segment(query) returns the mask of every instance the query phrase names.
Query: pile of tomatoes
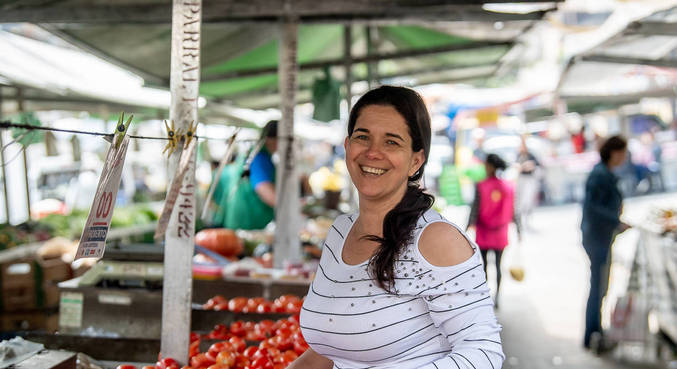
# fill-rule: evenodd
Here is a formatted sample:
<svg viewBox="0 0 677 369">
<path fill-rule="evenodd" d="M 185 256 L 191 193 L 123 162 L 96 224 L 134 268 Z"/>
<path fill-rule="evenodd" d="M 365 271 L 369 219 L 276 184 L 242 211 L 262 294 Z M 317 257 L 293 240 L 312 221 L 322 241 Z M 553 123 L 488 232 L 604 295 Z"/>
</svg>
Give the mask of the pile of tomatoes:
<svg viewBox="0 0 677 369">
<path fill-rule="evenodd" d="M 238 297 L 228 299 L 220 295 L 216 295 L 208 300 L 202 307 L 207 310 L 228 311 L 236 313 L 288 313 L 295 314 L 299 312 L 303 303 L 302 299 L 294 295 L 284 295 L 277 298 L 272 302 L 261 297 L 250 298 Z"/>
<path fill-rule="evenodd" d="M 195 333 L 191 333 L 190 342 L 190 365 L 182 367 L 171 358 L 162 358 L 153 366 L 145 366 L 140 369 L 284 369 L 300 355 L 307 350 L 308 346 L 301 333 L 297 313 L 288 318 L 275 321 L 269 320 L 263 320 L 257 323 L 240 321 L 235 321 L 228 326 L 219 324 L 208 334 L 202 337 Z M 201 338 L 221 340 L 211 345 L 207 352 L 200 352 L 199 347 Z M 121 365 L 116 369 L 139 369 L 132 365 Z M 246 341 L 260 341 L 258 346 L 246 346 Z"/>
</svg>

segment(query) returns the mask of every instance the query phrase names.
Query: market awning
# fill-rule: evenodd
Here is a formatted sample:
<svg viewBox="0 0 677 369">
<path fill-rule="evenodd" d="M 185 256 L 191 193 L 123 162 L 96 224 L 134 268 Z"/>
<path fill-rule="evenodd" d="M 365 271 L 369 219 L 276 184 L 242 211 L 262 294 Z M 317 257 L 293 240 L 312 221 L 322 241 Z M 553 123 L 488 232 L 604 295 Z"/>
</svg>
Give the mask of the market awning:
<svg viewBox="0 0 677 369">
<path fill-rule="evenodd" d="M 278 22 L 283 17 L 293 17 L 299 21 L 298 50 L 299 72 L 297 102 L 310 101 L 313 81 L 322 75 L 323 67 L 331 68 L 333 76 L 340 82 L 344 77 L 344 65 L 351 63 L 352 81 L 359 82 L 374 76 L 383 82 L 417 85 L 435 82 L 483 80 L 494 74 L 502 57 L 511 47 L 517 37 L 543 17 L 546 11 L 554 8 L 556 2 L 523 1 L 516 5 L 487 6 L 485 1 L 455 0 L 421 4 L 415 1 L 324 1 L 320 2 L 265 0 L 247 2 L 231 1 L 203 1 L 203 22 L 201 38 L 201 76 L 200 93 L 214 102 L 242 107 L 257 108 L 277 107 L 279 99 L 277 92 Z M 148 85 L 168 87 L 170 64 L 170 37 L 171 1 L 112 1 L 105 4 L 89 0 L 71 0 L 63 2 L 23 2 L 0 5 L 0 22 L 28 21 L 37 23 L 75 45 L 122 67 L 142 77 Z M 351 24 L 351 51 L 348 58 L 344 49 L 344 28 Z M 498 37 L 496 29 L 510 30 Z M 468 37 L 472 33 L 479 34 L 480 39 Z M 459 21 L 458 32 L 453 25 Z"/>
<path fill-rule="evenodd" d="M 648 96 L 677 96 L 674 86 L 677 85 L 677 6 L 655 13 L 631 23 L 620 32 L 589 51 L 572 59 L 562 77 L 558 90 L 560 97 L 570 102 L 592 101 L 618 103 L 632 102 Z"/>
<path fill-rule="evenodd" d="M 21 87 L 21 96 L 12 95 L 5 89 L 4 100 L 21 99 L 34 104 L 48 103 L 52 106 L 65 106 L 73 108 L 88 108 L 82 110 L 90 110 L 92 106 L 104 103 L 116 107 L 168 109 L 170 100 L 169 90 L 145 87 L 143 79 L 125 70 L 110 64 L 96 57 L 73 48 L 62 47 L 38 41 L 0 30 L 0 68 L 0 84 Z M 13 112 L 7 108 L 6 113 Z"/>
</svg>

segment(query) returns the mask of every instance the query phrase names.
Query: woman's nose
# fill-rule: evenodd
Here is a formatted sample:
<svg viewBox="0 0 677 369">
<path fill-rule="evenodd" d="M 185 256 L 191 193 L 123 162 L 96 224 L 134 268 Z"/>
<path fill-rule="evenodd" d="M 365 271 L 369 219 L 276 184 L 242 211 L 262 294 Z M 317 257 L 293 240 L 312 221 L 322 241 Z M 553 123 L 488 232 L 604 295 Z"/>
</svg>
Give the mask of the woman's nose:
<svg viewBox="0 0 677 369">
<path fill-rule="evenodd" d="M 378 146 L 375 142 L 371 142 L 365 154 L 368 158 L 373 159 L 377 159 L 382 157 L 382 152 L 379 145 Z"/>
</svg>

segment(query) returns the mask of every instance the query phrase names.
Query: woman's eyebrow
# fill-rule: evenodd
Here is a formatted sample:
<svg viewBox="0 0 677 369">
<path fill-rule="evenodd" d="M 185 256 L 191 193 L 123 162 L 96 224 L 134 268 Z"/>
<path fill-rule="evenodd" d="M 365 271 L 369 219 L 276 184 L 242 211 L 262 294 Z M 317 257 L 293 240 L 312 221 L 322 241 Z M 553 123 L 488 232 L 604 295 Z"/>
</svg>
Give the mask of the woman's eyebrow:
<svg viewBox="0 0 677 369">
<path fill-rule="evenodd" d="M 353 131 L 355 132 L 360 131 L 364 132 L 369 133 L 369 130 L 365 128 L 357 128 Z"/>
<path fill-rule="evenodd" d="M 405 141 L 404 138 L 397 134 L 393 133 L 386 133 L 385 135 L 390 137 L 394 137 L 397 138 L 402 141 Z"/>
</svg>

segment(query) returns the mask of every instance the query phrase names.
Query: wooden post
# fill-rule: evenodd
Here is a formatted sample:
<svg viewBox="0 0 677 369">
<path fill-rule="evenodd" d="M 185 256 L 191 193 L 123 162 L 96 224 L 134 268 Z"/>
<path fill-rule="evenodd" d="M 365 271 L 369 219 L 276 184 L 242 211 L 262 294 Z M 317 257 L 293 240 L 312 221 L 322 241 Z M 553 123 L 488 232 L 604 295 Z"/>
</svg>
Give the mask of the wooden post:
<svg viewBox="0 0 677 369">
<path fill-rule="evenodd" d="M 28 220 L 32 219 L 31 218 L 31 204 L 30 195 L 29 176 L 27 155 L 28 145 L 22 149 L 22 156 L 25 176 L 24 177 L 25 186 L 26 194 L 26 201 Z M 18 112 L 21 113 L 25 113 L 24 108 L 23 91 L 20 87 L 16 89 Z"/>
<path fill-rule="evenodd" d="M 188 364 L 189 354 L 189 341 L 191 324 L 192 284 L 192 259 L 193 255 L 196 212 L 195 207 L 195 153 L 190 161 L 189 168 L 183 179 L 183 183 L 170 219 L 165 236 L 161 354 L 165 357 L 172 357 L 184 365 Z M 175 128 L 185 131 L 192 122 L 198 123 L 197 105 L 199 89 L 200 63 L 200 34 L 202 7 L 202 0 L 173 0 L 170 90 L 171 94 L 170 119 L 174 121 Z M 169 159 L 168 172 L 172 175 L 176 172 L 183 142 L 181 142 L 178 149 Z"/>
<path fill-rule="evenodd" d="M 278 129 L 278 152 L 280 159 L 276 172 L 276 191 L 277 201 L 275 209 L 276 228 L 274 252 L 274 267 L 279 268 L 284 266 L 286 262 L 298 262 L 300 258 L 300 242 L 298 234 L 300 227 L 300 219 L 299 180 L 294 166 L 296 158 L 293 141 L 295 96 L 298 70 L 297 57 L 297 41 L 298 25 L 296 21 L 287 19 L 282 21 L 280 28 L 279 60 L 278 67 L 279 88 L 281 99 L 280 108 L 282 115 Z"/>
<path fill-rule="evenodd" d="M 348 115 L 350 112 L 352 100 L 352 62 L 351 58 L 352 36 L 352 28 L 350 24 L 344 26 L 344 57 L 345 75 L 346 103 L 347 101 Z"/>
<path fill-rule="evenodd" d="M 376 83 L 378 71 L 378 62 L 367 61 L 367 76 L 368 88 L 370 89 L 374 88 Z M 365 29 L 366 42 L 367 50 L 367 56 L 374 54 L 374 51 L 372 26 L 367 25 Z"/>
<path fill-rule="evenodd" d="M 3 137 L 4 131 L 0 131 L 0 162 L 4 165 L 0 166 L 2 170 L 2 178 L 4 201 L 4 205 L 6 217 L 6 223 L 10 224 L 9 200 L 7 184 L 6 171 L 4 156 L 4 150 L 1 150 L 4 146 L 4 142 Z M 2 108 L 3 104 L 2 93 L 2 86 L 0 86 L 0 119 L 1 121 L 3 112 Z"/>
</svg>

